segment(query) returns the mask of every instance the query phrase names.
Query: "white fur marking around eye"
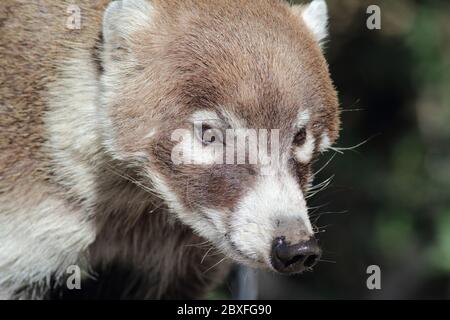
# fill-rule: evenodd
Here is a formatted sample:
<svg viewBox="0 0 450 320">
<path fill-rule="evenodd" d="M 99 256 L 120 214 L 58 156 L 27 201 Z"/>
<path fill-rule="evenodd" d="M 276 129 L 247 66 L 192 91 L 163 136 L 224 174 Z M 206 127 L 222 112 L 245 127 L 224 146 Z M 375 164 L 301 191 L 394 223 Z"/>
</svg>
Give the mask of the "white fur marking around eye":
<svg viewBox="0 0 450 320">
<path fill-rule="evenodd" d="M 307 110 L 303 110 L 305 111 L 300 112 L 297 117 L 297 121 L 295 125 L 297 129 L 300 129 L 305 127 L 310 120 L 310 112 Z"/>
<path fill-rule="evenodd" d="M 326 131 L 322 133 L 321 138 L 321 142 L 319 146 L 319 150 L 320 152 L 324 152 L 328 150 L 331 146 L 331 142 L 327 132 Z"/>
<path fill-rule="evenodd" d="M 218 128 L 223 127 L 222 121 L 214 111 L 206 110 L 201 110 L 196 112 L 190 117 L 193 124 L 192 130 L 188 133 L 183 134 L 183 141 L 176 146 L 177 150 L 181 151 L 183 156 L 183 162 L 186 163 L 202 165 L 219 164 L 223 161 L 223 145 L 218 141 L 223 139 L 223 137 L 218 137 L 218 140 L 210 145 L 206 146 L 202 144 L 202 126 L 206 124 L 213 128 Z M 220 131 L 215 134 L 220 134 Z"/>
<path fill-rule="evenodd" d="M 202 144 L 200 135 L 201 135 L 201 128 L 194 128 L 193 130 L 200 132 L 194 133 L 190 130 L 182 130 L 182 141 L 180 142 L 173 148 L 172 159 L 176 165 L 183 164 L 208 165 L 223 163 L 223 147 L 217 142 L 206 146 Z"/>
<path fill-rule="evenodd" d="M 200 122 L 203 123 L 207 123 L 220 121 L 220 119 L 217 114 L 216 112 L 209 110 L 201 110 L 193 113 L 191 117 L 191 121 L 194 123 Z"/>
<path fill-rule="evenodd" d="M 302 163 L 307 163 L 311 161 L 314 152 L 315 146 L 315 140 L 313 135 L 309 132 L 307 132 L 306 139 L 305 143 L 302 146 L 294 148 L 294 153 L 297 160 Z"/>
<path fill-rule="evenodd" d="M 227 123 L 230 127 L 231 125 L 231 128 L 236 129 L 246 128 L 246 124 L 244 120 L 238 117 L 238 116 L 224 108 L 224 109 L 221 113 L 226 119 L 229 122 Z"/>
</svg>

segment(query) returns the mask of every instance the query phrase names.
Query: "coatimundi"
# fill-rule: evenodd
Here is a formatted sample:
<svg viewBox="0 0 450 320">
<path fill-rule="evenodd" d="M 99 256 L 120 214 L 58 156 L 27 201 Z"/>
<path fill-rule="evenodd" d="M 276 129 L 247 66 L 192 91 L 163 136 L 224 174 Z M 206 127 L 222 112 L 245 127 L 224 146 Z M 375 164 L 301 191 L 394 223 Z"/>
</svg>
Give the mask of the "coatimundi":
<svg viewBox="0 0 450 320">
<path fill-rule="evenodd" d="M 138 0 L 100 1 L 78 0 L 52 1 L 2 0 L 0 6 L 0 298 L 43 298 L 52 285 L 63 282 L 69 266 L 77 265 L 87 274 L 83 279 L 100 277 L 112 264 L 128 271 L 122 275 L 121 298 L 200 298 L 224 277 L 230 261 L 287 274 L 301 272 L 312 267 L 322 255 L 309 219 L 305 198 L 313 178 L 311 163 L 336 140 L 340 126 L 338 101 L 320 45 L 327 35 L 327 8 L 324 0 L 315 0 L 306 5 L 292 5 L 282 0 Z M 218 147 L 240 149 L 239 143 L 227 132 L 242 130 L 266 131 L 267 145 L 278 160 L 263 164 L 258 154 L 255 162 L 246 161 L 255 155 L 244 147 L 244 162 L 217 152 Z M 80 17 L 78 29 L 70 25 L 73 5 Z M 174 150 L 186 157 L 197 161 L 174 161 Z M 180 130 L 186 133 L 182 140 L 174 135 Z"/>
</svg>

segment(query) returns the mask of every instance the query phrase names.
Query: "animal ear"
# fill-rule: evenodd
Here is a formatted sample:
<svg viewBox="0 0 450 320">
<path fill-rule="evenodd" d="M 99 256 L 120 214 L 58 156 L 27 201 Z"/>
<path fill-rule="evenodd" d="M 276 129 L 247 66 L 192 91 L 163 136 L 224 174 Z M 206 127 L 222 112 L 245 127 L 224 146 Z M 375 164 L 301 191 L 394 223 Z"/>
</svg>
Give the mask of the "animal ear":
<svg viewBox="0 0 450 320">
<path fill-rule="evenodd" d="M 152 17 L 153 7 L 149 0 L 117 0 L 110 3 L 106 9 L 103 16 L 103 36 L 104 42 L 110 49 L 119 48 L 124 48 L 129 40 L 131 35 L 144 28 L 149 27 Z"/>
<path fill-rule="evenodd" d="M 303 19 L 304 22 L 314 36 L 317 42 L 322 43 L 328 35 L 328 12 L 327 5 L 325 0 L 313 0 L 310 4 L 306 5 L 298 5 L 291 7 L 296 15 Z"/>
</svg>

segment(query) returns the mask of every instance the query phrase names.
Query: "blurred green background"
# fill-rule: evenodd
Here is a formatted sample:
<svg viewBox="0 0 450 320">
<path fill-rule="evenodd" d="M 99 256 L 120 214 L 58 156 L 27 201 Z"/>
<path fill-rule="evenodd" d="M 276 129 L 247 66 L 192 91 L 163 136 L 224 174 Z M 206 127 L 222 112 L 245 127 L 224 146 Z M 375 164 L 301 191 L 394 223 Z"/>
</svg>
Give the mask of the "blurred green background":
<svg viewBox="0 0 450 320">
<path fill-rule="evenodd" d="M 340 97 L 343 125 L 338 147 L 351 147 L 369 139 L 365 144 L 337 155 L 317 178 L 316 183 L 335 175 L 332 185 L 312 199 L 310 207 L 327 205 L 316 210 L 313 215 L 324 213 L 316 222 L 323 232 L 318 236 L 324 249 L 324 261 L 316 266 L 314 272 L 294 277 L 281 277 L 264 273 L 259 275 L 259 299 L 351 298 L 373 299 L 450 298 L 450 1 L 425 1 L 403 0 L 389 1 L 329 0 L 330 22 L 330 37 L 324 49 Z M 381 10 L 381 30 L 368 30 L 366 25 L 368 5 L 377 4 Z M 381 267 L 381 290 L 368 290 L 366 268 L 373 264 Z M 334 152 L 323 155 L 322 164 L 332 157 Z"/>
<path fill-rule="evenodd" d="M 323 261 L 314 267 L 314 272 L 288 277 L 258 271 L 258 299 L 450 299 L 450 1 L 428 1 L 398 0 L 394 1 L 328 0 L 330 19 L 330 36 L 324 50 L 341 102 L 343 126 L 338 146 L 343 148 L 357 146 L 341 153 L 332 151 L 324 155 L 317 168 L 332 160 L 314 181 L 319 183 L 333 176 L 333 184 L 309 201 L 312 217 L 320 231 L 318 236 L 324 250 Z M 369 290 L 366 283 L 368 276 L 367 267 L 371 265 L 378 265 L 381 271 L 381 290 Z M 370 15 L 366 11 L 371 4 L 379 6 L 381 14 L 381 30 L 369 30 L 365 24 Z M 209 296 L 214 299 L 229 296 L 229 285 Z M 306 1 L 291 1 L 298 4 Z"/>
</svg>

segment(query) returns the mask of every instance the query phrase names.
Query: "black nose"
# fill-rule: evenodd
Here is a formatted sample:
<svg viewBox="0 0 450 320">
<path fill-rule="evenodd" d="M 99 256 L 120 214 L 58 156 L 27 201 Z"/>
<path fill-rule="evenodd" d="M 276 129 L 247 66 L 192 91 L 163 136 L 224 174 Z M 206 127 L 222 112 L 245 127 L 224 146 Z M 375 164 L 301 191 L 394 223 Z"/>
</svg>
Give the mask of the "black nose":
<svg viewBox="0 0 450 320">
<path fill-rule="evenodd" d="M 321 250 L 315 238 L 311 238 L 307 241 L 305 241 L 295 244 L 290 244 L 285 241 L 284 237 L 280 237 L 275 239 L 272 246 L 272 250 L 271 261 L 274 268 L 279 272 L 288 274 L 301 272 L 314 266 L 320 258 L 321 254 Z"/>
</svg>

